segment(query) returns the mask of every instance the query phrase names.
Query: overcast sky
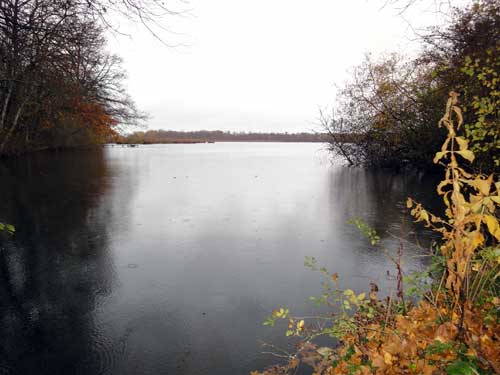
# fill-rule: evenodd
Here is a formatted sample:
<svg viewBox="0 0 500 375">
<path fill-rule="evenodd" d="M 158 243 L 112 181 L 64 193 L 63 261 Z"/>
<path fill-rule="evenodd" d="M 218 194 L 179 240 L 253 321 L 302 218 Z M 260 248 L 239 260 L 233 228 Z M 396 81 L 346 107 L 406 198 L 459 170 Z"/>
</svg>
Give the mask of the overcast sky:
<svg viewBox="0 0 500 375">
<path fill-rule="evenodd" d="M 168 17 L 162 23 L 179 34 L 162 33 L 162 38 L 169 43 L 186 45 L 174 49 L 164 46 L 142 27 L 123 24 L 132 37 L 118 36 L 110 37 L 110 49 L 122 56 L 129 76 L 127 86 L 131 95 L 141 109 L 149 113 L 151 118 L 147 123 L 149 129 L 197 130 L 202 129 L 214 130 L 296 132 L 317 129 L 318 108 L 333 104 L 335 85 L 341 85 L 347 77 L 351 67 L 361 62 L 365 53 L 370 52 L 376 56 L 383 52 L 404 51 L 408 54 L 414 53 L 417 47 L 407 23 L 393 7 L 382 7 L 382 0 L 193 0 L 189 4 L 190 12 L 186 17 Z M 420 7 L 405 14 L 415 28 L 435 23 L 437 15 L 425 11 Z"/>
</svg>

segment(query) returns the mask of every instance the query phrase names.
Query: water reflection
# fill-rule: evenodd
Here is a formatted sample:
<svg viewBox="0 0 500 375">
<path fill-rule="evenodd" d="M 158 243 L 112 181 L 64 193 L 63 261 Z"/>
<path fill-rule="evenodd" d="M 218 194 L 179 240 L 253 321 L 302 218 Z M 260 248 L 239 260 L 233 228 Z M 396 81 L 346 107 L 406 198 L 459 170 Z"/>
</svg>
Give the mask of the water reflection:
<svg viewBox="0 0 500 375">
<path fill-rule="evenodd" d="M 113 262 L 108 248 L 109 238 L 106 223 L 111 221 L 113 212 L 106 199 L 112 181 L 102 149 L 94 152 L 82 152 L 54 154 L 44 153 L 2 162 L 0 166 L 0 190 L 2 219 L 15 225 L 18 231 L 12 239 L 2 238 L 0 257 L 1 280 L 0 285 L 0 368 L 4 373 L 21 374 L 62 374 L 79 373 L 86 367 L 85 373 L 98 373 L 103 361 L 93 358 L 103 354 L 102 345 L 106 345 L 106 340 L 100 337 L 98 323 L 93 318 L 92 312 L 112 292 L 114 281 Z"/>
<path fill-rule="evenodd" d="M 383 253 L 373 249 L 347 220 L 359 216 L 379 230 L 388 248 L 398 243 L 387 232 L 399 234 L 404 221 L 408 232 L 414 231 L 425 240 L 429 235 L 411 224 L 403 204 L 408 194 L 418 199 L 433 185 L 415 175 L 400 176 L 382 172 L 373 173 L 330 165 L 316 144 L 217 144 L 147 146 L 135 148 L 110 148 L 96 152 L 41 154 L 0 163 L 0 218 L 16 225 L 18 231 L 12 239 L 2 238 L 0 258 L 0 372 L 16 374 L 243 374 L 276 361 L 260 353 L 259 340 L 287 345 L 282 330 L 265 328 L 260 324 L 275 306 L 291 306 L 298 314 L 315 312 L 307 297 L 319 293 L 321 277 L 303 268 L 304 255 L 314 256 L 325 266 L 340 273 L 343 283 L 361 291 L 373 280 L 388 289 L 395 284 L 385 272 L 393 267 Z M 408 245 L 405 267 L 412 270 L 423 266 L 420 258 L 410 257 L 419 250 Z"/>
<path fill-rule="evenodd" d="M 429 261 L 425 256 L 435 236 L 431 231 L 414 222 L 406 207 L 406 198 L 411 197 L 432 209 L 437 209 L 441 206 L 435 191 L 436 182 L 440 176 L 426 175 L 416 172 L 408 172 L 400 174 L 387 170 L 372 171 L 358 168 L 337 168 L 331 171 L 329 178 L 330 191 L 329 195 L 333 216 L 331 220 L 337 219 L 337 227 L 341 229 L 337 236 L 342 247 L 338 255 L 349 254 L 352 263 L 340 269 L 351 273 L 356 285 L 373 281 L 387 291 L 394 287 L 393 279 L 394 266 L 384 251 L 395 254 L 402 241 L 403 247 L 403 269 L 409 273 L 419 269 Z M 358 217 L 377 231 L 381 238 L 381 246 L 377 248 L 371 247 L 355 225 L 346 225 L 345 222 Z"/>
<path fill-rule="evenodd" d="M 374 171 L 358 168 L 337 168 L 330 175 L 331 203 L 342 207 L 342 213 L 345 218 L 361 217 L 370 225 L 383 235 L 395 229 L 394 224 L 400 219 L 399 225 L 404 221 L 408 226 L 407 231 L 412 232 L 415 228 L 414 222 L 408 220 L 408 211 L 405 204 L 407 197 L 411 197 L 419 201 L 423 200 L 432 207 L 439 206 L 439 200 L 435 192 L 435 185 L 439 176 L 425 175 L 418 172 L 410 171 L 402 174 L 387 170 Z"/>
</svg>

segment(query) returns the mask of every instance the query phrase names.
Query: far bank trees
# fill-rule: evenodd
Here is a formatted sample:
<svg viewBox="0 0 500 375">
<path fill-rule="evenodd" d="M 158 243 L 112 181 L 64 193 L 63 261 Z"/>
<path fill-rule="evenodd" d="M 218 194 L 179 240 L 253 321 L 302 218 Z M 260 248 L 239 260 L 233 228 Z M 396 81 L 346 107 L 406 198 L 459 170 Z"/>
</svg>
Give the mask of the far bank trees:
<svg viewBox="0 0 500 375">
<path fill-rule="evenodd" d="M 433 28 L 422 38 L 423 52 L 415 59 L 411 60 L 395 54 L 376 60 L 368 56 L 362 64 L 355 68 L 352 77 L 339 93 L 333 115 L 322 115 L 322 125 L 330 134 L 330 149 L 345 158 L 351 165 L 363 164 L 380 167 L 403 167 L 408 166 L 426 169 L 434 167 L 428 156 L 438 145 L 438 140 L 443 138 L 442 130 L 433 126 L 440 118 L 439 104 L 452 89 L 460 94 L 460 101 L 464 109 L 465 126 L 461 130 L 469 140 L 477 158 L 477 169 L 486 171 L 500 170 L 500 4 L 495 0 L 481 0 L 464 9 L 454 9 L 453 20 L 447 28 Z M 336 140 L 339 133 L 350 134 L 354 142 L 347 144 Z"/>
</svg>

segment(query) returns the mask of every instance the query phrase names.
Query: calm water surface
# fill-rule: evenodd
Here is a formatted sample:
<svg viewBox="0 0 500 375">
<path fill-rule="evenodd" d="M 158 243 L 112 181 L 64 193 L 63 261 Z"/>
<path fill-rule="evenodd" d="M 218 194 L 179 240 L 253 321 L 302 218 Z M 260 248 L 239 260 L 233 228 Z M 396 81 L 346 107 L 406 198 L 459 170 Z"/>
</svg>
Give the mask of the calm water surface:
<svg viewBox="0 0 500 375">
<path fill-rule="evenodd" d="M 108 147 L 102 150 L 39 154 L 0 162 L 0 220 L 14 224 L 18 230 L 13 238 L 0 238 L 0 374 L 153 374 L 244 374 L 276 362 L 262 352 L 261 341 L 285 345 L 284 328 L 264 328 L 261 323 L 276 306 L 291 306 L 297 314 L 315 311 L 307 297 L 320 294 L 321 277 L 303 267 L 304 255 L 312 256 L 332 271 L 338 271 L 344 284 L 361 291 L 373 280 L 386 289 L 393 287 L 392 266 L 385 255 L 370 245 L 346 220 L 358 216 L 377 228 L 390 249 L 399 242 L 391 236 L 404 232 L 426 243 L 427 233 L 415 232 L 403 203 L 408 194 L 420 200 L 431 188 L 415 175 L 399 176 L 385 172 L 372 173 L 330 163 L 320 144 L 246 143 L 219 143 L 215 144 L 146 146 L 135 148 Z M 407 270 L 422 268 L 422 258 L 409 256 L 404 264 Z M 407 244 L 406 253 L 414 255 L 420 252 Z"/>
</svg>

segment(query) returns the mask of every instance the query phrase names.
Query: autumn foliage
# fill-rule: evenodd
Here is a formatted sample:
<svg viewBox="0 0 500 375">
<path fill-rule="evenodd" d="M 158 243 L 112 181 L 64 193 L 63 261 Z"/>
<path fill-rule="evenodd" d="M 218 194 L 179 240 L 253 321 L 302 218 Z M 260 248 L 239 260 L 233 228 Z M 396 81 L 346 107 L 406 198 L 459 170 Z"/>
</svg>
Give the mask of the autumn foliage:
<svg viewBox="0 0 500 375">
<path fill-rule="evenodd" d="M 457 93 L 451 91 L 444 115 L 438 124 L 447 130 L 447 138 L 433 161 L 445 166 L 445 178 L 436 189 L 446 205 L 445 217 L 434 215 L 413 199 L 408 199 L 407 206 L 416 220 L 439 234 L 440 238 L 434 257 L 437 264 L 431 284 L 418 294 L 419 301 L 415 303 L 404 299 L 404 291 L 398 280 L 398 295 L 380 299 L 377 285 L 373 284 L 368 295 L 338 288 L 338 274 L 319 269 L 329 280 L 331 286 L 326 286 L 320 302 L 332 307 L 332 314 L 309 321 L 305 318 L 295 317 L 286 309 L 277 309 L 264 324 L 273 325 L 279 318 L 288 322 L 287 335 L 301 338 L 295 352 L 287 354 L 287 362 L 253 374 L 257 375 L 294 374 L 302 366 L 310 366 L 315 374 L 420 374 L 431 375 L 442 374 L 459 375 L 500 373 L 500 224 L 497 216 L 500 205 L 500 184 L 493 176 L 473 175 L 462 164 L 474 162 L 474 154 L 469 148 L 467 139 L 460 135 L 463 120 Z M 339 345 L 330 347 L 317 347 L 313 340 L 321 334 L 339 339 Z M 375 244 L 378 240 L 376 234 L 357 224 Z M 306 264 L 317 270 L 315 260 L 306 258 Z"/>
<path fill-rule="evenodd" d="M 124 85 L 125 76 L 119 57 L 108 52 L 106 47 L 105 26 L 99 20 L 98 14 L 100 1 L 39 0 L 35 1 L 0 1 L 0 156 L 51 148 L 64 148 L 93 145 L 104 142 L 117 132 L 118 128 L 128 125 L 136 125 L 145 118 L 136 108 L 126 91 Z M 126 2 L 132 7 L 135 2 Z"/>
<path fill-rule="evenodd" d="M 475 153 L 476 161 L 472 167 L 477 171 L 500 171 L 500 113 L 498 109 L 500 101 L 500 2 L 496 0 L 475 0 L 462 7 L 450 9 L 449 23 L 430 28 L 417 36 L 423 50 L 414 58 L 406 57 L 404 51 L 375 58 L 368 55 L 361 64 L 353 68 L 351 76 L 338 92 L 333 104 L 332 114 L 321 113 L 321 125 L 330 135 L 330 150 L 350 164 L 374 167 L 436 169 L 428 155 L 437 149 L 445 133 L 434 125 L 442 117 L 441 100 L 451 89 L 461 94 L 464 128 L 463 137 L 470 142 L 469 148 Z M 338 133 L 357 134 L 352 143 L 339 142 Z"/>
</svg>

